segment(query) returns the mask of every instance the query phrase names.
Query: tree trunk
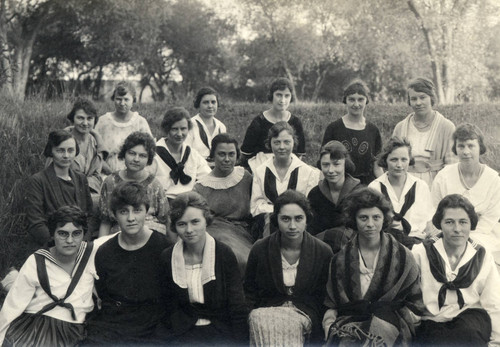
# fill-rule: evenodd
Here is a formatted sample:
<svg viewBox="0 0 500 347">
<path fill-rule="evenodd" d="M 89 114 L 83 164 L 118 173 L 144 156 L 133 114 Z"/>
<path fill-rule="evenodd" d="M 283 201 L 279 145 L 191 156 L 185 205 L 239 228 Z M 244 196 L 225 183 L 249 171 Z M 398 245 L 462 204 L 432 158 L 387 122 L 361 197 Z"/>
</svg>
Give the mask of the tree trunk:
<svg viewBox="0 0 500 347">
<path fill-rule="evenodd" d="M 99 66 L 99 68 L 98 73 L 96 78 L 94 87 L 93 92 L 93 99 L 95 100 L 99 100 L 100 95 L 100 91 L 102 82 L 103 74 L 103 66 Z"/>
<path fill-rule="evenodd" d="M 288 79 L 290 80 L 292 88 L 291 92 L 292 94 L 293 100 L 296 102 L 298 102 L 297 94 L 296 91 L 295 82 L 292 74 L 288 66 L 288 64 L 286 60 L 284 59 L 282 59 L 283 66 Z"/>
<path fill-rule="evenodd" d="M 12 69 L 10 61 L 9 48 L 7 38 L 7 25 L 5 0 L 0 0 L 0 76 L 2 76 L 0 79 L 0 85 L 1 89 L 5 91 L 11 96 L 13 92 L 12 87 Z"/>
<path fill-rule="evenodd" d="M 319 71 L 321 70 L 318 66 L 318 75 L 315 82 L 315 86 L 311 99 L 311 101 L 316 102 L 318 101 L 319 94 L 327 74 L 329 70 L 329 67 L 325 68 L 323 71 Z"/>
</svg>

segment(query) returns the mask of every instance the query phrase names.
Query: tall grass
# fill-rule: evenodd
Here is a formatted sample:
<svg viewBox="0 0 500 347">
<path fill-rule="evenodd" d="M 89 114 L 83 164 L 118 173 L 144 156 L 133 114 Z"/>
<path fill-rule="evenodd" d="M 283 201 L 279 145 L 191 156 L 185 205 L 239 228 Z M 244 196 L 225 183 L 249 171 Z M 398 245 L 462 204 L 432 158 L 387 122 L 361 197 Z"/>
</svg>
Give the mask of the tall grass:
<svg viewBox="0 0 500 347">
<path fill-rule="evenodd" d="M 25 233 L 20 217 L 11 212 L 12 191 L 16 182 L 21 182 L 34 173 L 43 168 L 44 159 L 42 155 L 48 133 L 52 130 L 64 127 L 68 124 L 65 117 L 71 108 L 71 100 L 44 102 L 35 98 L 22 102 L 6 99 L 0 100 L 0 147 L 2 156 L 0 162 L 0 244 L 0 277 L 8 266 L 14 264 L 19 265 L 23 259 L 16 259 L 16 244 L 21 243 Z M 496 170 L 500 170 L 500 127 L 499 122 L 500 104 L 466 104 L 437 107 L 438 111 L 457 124 L 467 121 L 477 125 L 484 131 L 488 152 L 483 156 L 483 161 Z M 291 106 L 290 111 L 302 119 L 306 135 L 308 155 L 305 160 L 311 164 L 315 162 L 325 128 L 329 123 L 342 116 L 345 112 L 344 104 L 330 103 L 317 104 L 307 103 L 300 103 Z M 222 104 L 219 109 L 218 116 L 241 143 L 247 127 L 253 118 L 269 106 L 264 104 L 235 102 Z M 396 123 L 404 118 L 411 110 L 406 104 L 369 104 L 367 108 L 367 118 L 378 126 L 384 139 L 389 138 Z M 153 133 L 157 138 L 161 137 L 160 123 L 164 113 L 172 105 L 167 103 L 138 104 L 134 108 L 148 120 Z M 99 115 L 114 109 L 112 103 L 98 103 Z M 192 104 L 178 105 L 185 106 L 191 113 L 195 114 Z"/>
</svg>

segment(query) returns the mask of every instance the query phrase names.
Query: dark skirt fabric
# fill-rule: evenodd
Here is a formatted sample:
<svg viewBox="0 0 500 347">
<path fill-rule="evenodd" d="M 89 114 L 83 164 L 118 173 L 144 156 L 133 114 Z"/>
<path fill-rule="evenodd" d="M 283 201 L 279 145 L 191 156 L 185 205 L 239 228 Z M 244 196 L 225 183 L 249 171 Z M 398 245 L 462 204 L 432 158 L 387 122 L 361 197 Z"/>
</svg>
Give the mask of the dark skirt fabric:
<svg viewBox="0 0 500 347">
<path fill-rule="evenodd" d="M 85 337 L 85 328 L 83 324 L 77 324 L 53 318 L 48 316 L 24 313 L 13 321 L 7 330 L 3 346 L 74 346 L 80 343 Z"/>
<path fill-rule="evenodd" d="M 237 342 L 228 338 L 227 334 L 224 333 L 218 330 L 213 324 L 211 324 L 204 326 L 194 326 L 189 330 L 182 335 L 178 335 L 171 339 L 167 344 L 171 346 L 196 346 L 200 347 L 219 346 L 236 346 Z"/>
</svg>

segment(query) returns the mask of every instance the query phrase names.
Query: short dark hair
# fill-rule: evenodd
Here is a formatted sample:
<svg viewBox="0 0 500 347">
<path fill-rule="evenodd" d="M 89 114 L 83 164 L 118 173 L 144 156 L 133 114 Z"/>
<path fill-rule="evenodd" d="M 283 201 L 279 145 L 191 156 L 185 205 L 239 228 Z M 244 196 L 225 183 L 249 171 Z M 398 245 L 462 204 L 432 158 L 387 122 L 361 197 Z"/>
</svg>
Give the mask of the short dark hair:
<svg viewBox="0 0 500 347">
<path fill-rule="evenodd" d="M 224 143 L 230 144 L 234 144 L 236 149 L 237 159 L 241 158 L 240 157 L 240 151 L 238 143 L 236 139 L 231 135 L 227 133 L 222 133 L 217 135 L 212 139 L 210 153 L 209 157 L 213 159 L 218 145 Z"/>
<path fill-rule="evenodd" d="M 274 204 L 273 212 L 270 218 L 270 222 L 276 227 L 278 227 L 277 217 L 281 210 L 285 205 L 294 204 L 298 205 L 304 212 L 306 216 L 306 221 L 311 222 L 313 217 L 311 208 L 310 203 L 307 197 L 303 194 L 295 190 L 289 189 L 284 192 L 278 196 Z"/>
<path fill-rule="evenodd" d="M 150 201 L 147 190 L 141 183 L 137 182 L 121 182 L 113 189 L 110 200 L 109 206 L 110 210 L 114 213 L 118 210 L 124 207 L 129 205 L 135 207 L 140 207 L 143 203 L 148 211 L 150 205 Z"/>
<path fill-rule="evenodd" d="M 97 124 L 98 120 L 97 113 L 97 109 L 95 105 L 91 100 L 84 98 L 77 98 L 73 104 L 72 110 L 70 112 L 67 116 L 67 119 L 72 123 L 74 123 L 74 118 L 75 114 L 78 110 L 82 110 L 88 115 L 94 117 L 94 126 Z"/>
<path fill-rule="evenodd" d="M 431 105 L 434 106 L 437 102 L 436 90 L 433 82 L 426 78 L 421 77 L 413 79 L 408 85 L 407 90 L 407 103 L 411 106 L 409 93 L 409 89 L 416 91 L 414 92 L 424 93 L 428 95 L 431 99 Z"/>
<path fill-rule="evenodd" d="M 382 211 L 384 218 L 382 227 L 382 231 L 387 229 L 392 222 L 392 204 L 380 193 L 370 188 L 365 187 L 355 190 L 345 198 L 343 211 L 347 227 L 357 231 L 357 227 L 356 216 L 359 210 L 363 209 L 367 209 L 375 207 Z"/>
<path fill-rule="evenodd" d="M 173 124 L 184 119 L 186 119 L 188 123 L 188 127 L 189 131 L 192 127 L 192 124 L 190 118 L 189 112 L 185 108 L 181 107 L 175 107 L 168 110 L 165 114 L 161 123 L 161 127 L 164 132 L 167 133 L 170 131 Z"/>
<path fill-rule="evenodd" d="M 120 81 L 115 87 L 115 88 L 111 97 L 111 100 L 114 101 L 116 95 L 123 96 L 129 93 L 132 95 L 134 104 L 136 101 L 136 91 L 134 87 L 130 82 L 124 81 Z"/>
<path fill-rule="evenodd" d="M 270 87 L 269 92 L 267 97 L 268 101 L 272 102 L 274 93 L 278 90 L 284 90 L 288 88 L 291 93 L 291 102 L 293 102 L 294 101 L 293 88 L 292 84 L 290 80 L 286 78 L 276 78 L 272 83 Z"/>
<path fill-rule="evenodd" d="M 398 148 L 405 147 L 408 149 L 409 159 L 409 165 L 414 165 L 415 161 L 412 155 L 411 146 L 410 142 L 405 138 L 400 138 L 396 136 L 391 137 L 384 147 L 381 153 L 379 154 L 377 164 L 384 169 L 388 169 L 387 160 L 388 156 L 395 150 Z"/>
<path fill-rule="evenodd" d="M 81 210 L 78 206 L 62 206 L 49 215 L 47 224 L 49 233 L 52 238 L 57 228 L 61 227 L 68 223 L 72 223 L 77 226 L 81 227 L 86 234 L 87 230 L 87 214 Z"/>
<path fill-rule="evenodd" d="M 207 226 L 211 225 L 213 219 L 213 215 L 209 207 L 207 202 L 203 196 L 198 193 L 193 191 L 183 193 L 179 194 L 170 204 L 171 210 L 170 208 L 171 230 L 177 234 L 176 226 L 176 222 L 181 219 L 185 212 L 188 207 L 191 207 L 199 209 L 203 211 L 203 215 L 206 221 Z"/>
<path fill-rule="evenodd" d="M 452 150 L 455 155 L 457 155 L 456 146 L 458 140 L 463 141 L 472 140 L 477 139 L 480 147 L 480 155 L 486 153 L 487 149 L 484 143 L 484 138 L 483 134 L 479 128 L 475 125 L 470 123 L 463 123 L 458 126 L 452 136 L 453 142 Z"/>
<path fill-rule="evenodd" d="M 79 145 L 74 137 L 71 133 L 67 131 L 62 129 L 58 129 L 50 132 L 48 136 L 48 140 L 44 149 L 43 153 L 45 157 L 52 157 L 52 151 L 53 147 L 57 147 L 63 142 L 69 139 L 74 139 L 76 148 L 76 156 L 80 153 Z"/>
<path fill-rule="evenodd" d="M 201 106 L 200 105 L 202 98 L 206 95 L 215 95 L 218 107 L 220 104 L 219 99 L 219 95 L 216 90 L 210 87 L 203 87 L 199 90 L 198 90 L 197 94 L 193 102 L 194 108 L 197 109 Z"/>
<path fill-rule="evenodd" d="M 344 90 L 342 102 L 346 105 L 347 96 L 355 94 L 359 94 L 365 96 L 367 100 L 366 99 L 366 104 L 368 104 L 370 100 L 369 95 L 370 92 L 369 89 L 364 81 L 357 79 L 352 81 L 351 81 Z"/>
<path fill-rule="evenodd" d="M 319 159 L 317 163 L 317 167 L 321 170 L 321 159 L 324 155 L 328 154 L 330 156 L 330 160 L 334 160 L 345 159 L 345 173 L 352 174 L 355 172 L 356 167 L 350 156 L 350 155 L 346 148 L 340 141 L 332 140 L 327 143 L 321 147 Z"/>
<path fill-rule="evenodd" d="M 147 165 L 151 165 L 155 154 L 156 145 L 154 139 L 148 133 L 136 131 L 127 136 L 118 154 L 118 159 L 124 160 L 127 151 L 134 147 L 138 145 L 143 145 L 148 154 L 148 158 Z"/>
<path fill-rule="evenodd" d="M 293 138 L 294 144 L 293 148 L 294 152 L 297 148 L 298 144 L 298 138 L 296 134 L 295 130 L 290 124 L 285 121 L 281 121 L 276 123 L 269 129 L 267 138 L 265 144 L 266 147 L 271 150 L 272 149 L 271 144 L 272 139 L 279 136 L 282 131 L 287 131 Z"/>
<path fill-rule="evenodd" d="M 444 197 L 439 203 L 435 213 L 432 219 L 432 223 L 437 229 L 441 230 L 441 223 L 443 219 L 446 209 L 451 208 L 460 208 L 464 210 L 467 214 L 470 220 L 471 224 L 471 230 L 475 230 L 479 219 L 474 207 L 470 201 L 462 195 L 458 194 L 451 194 Z"/>
</svg>

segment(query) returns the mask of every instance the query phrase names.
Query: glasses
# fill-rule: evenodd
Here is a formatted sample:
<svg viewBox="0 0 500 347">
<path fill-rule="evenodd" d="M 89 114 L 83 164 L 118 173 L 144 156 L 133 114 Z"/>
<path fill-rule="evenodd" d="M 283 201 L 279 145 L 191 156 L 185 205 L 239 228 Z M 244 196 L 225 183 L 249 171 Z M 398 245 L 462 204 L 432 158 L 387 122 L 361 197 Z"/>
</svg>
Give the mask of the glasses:
<svg viewBox="0 0 500 347">
<path fill-rule="evenodd" d="M 70 232 L 62 230 L 58 230 L 56 233 L 59 238 L 63 239 L 67 239 L 70 235 L 71 233 L 72 238 L 79 238 L 83 236 L 83 231 L 81 230 L 76 230 L 70 233 Z"/>
</svg>

